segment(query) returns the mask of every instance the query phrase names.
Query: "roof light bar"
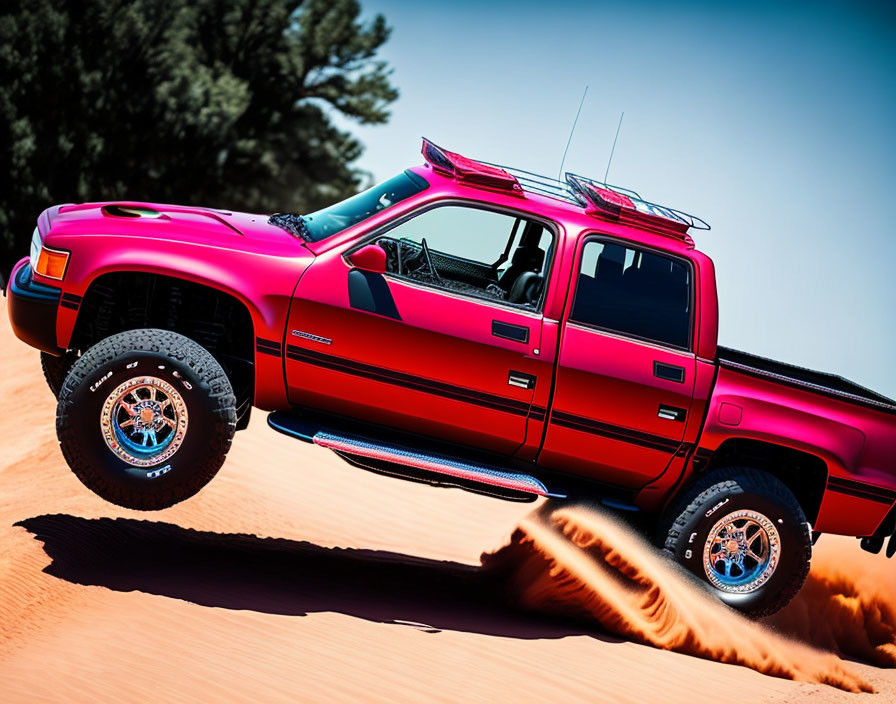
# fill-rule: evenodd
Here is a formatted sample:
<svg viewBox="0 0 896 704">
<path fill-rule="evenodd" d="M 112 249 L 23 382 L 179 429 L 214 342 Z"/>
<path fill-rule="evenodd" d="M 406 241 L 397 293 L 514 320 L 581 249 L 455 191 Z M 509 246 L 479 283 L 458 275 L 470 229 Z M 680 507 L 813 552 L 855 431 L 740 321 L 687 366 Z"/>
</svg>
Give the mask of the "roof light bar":
<svg viewBox="0 0 896 704">
<path fill-rule="evenodd" d="M 518 180 L 504 169 L 473 160 L 452 152 L 443 149 L 427 139 L 423 137 L 422 153 L 427 163 L 438 173 L 455 179 L 460 182 L 464 182 L 486 188 L 506 191 L 517 194 L 522 195 L 523 190 Z"/>
</svg>

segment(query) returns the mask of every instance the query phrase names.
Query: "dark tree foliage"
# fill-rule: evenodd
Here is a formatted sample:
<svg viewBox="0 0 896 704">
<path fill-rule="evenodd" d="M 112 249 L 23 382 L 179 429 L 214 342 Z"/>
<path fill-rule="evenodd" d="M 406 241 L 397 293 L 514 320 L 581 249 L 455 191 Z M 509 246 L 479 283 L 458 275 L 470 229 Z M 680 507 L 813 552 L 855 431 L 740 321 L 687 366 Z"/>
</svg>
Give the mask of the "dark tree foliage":
<svg viewBox="0 0 896 704">
<path fill-rule="evenodd" d="M 362 23 L 357 0 L 6 0 L 0 4 L 0 221 L 2 270 L 25 253 L 38 212 L 54 203 L 114 199 L 131 199 L 206 205 L 260 212 L 283 210 L 306 212 L 357 191 L 363 174 L 351 166 L 363 149 L 357 140 L 331 122 L 334 111 L 361 123 L 382 123 L 388 119 L 387 106 L 397 97 L 386 64 L 375 55 L 390 33 L 382 15 Z"/>
</svg>

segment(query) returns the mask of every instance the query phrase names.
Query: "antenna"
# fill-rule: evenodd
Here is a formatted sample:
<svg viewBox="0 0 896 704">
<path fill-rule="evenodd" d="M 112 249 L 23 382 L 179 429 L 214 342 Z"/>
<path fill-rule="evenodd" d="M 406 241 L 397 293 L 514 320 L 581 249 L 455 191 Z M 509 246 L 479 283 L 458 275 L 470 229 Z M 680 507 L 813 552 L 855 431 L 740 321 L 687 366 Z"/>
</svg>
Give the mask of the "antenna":
<svg viewBox="0 0 896 704">
<path fill-rule="evenodd" d="M 558 181 L 562 180 L 562 176 L 563 168 L 567 154 L 582 108 L 589 87 L 586 85 L 571 129 L 566 147 L 563 154 L 558 175 Z"/>
<path fill-rule="evenodd" d="M 618 138 L 619 132 L 621 128 L 622 121 L 624 117 L 624 110 L 621 114 L 614 139 L 610 155 L 605 173 L 604 185 L 607 185 L 607 180 L 610 167 L 615 150 L 615 148 Z"/>
</svg>

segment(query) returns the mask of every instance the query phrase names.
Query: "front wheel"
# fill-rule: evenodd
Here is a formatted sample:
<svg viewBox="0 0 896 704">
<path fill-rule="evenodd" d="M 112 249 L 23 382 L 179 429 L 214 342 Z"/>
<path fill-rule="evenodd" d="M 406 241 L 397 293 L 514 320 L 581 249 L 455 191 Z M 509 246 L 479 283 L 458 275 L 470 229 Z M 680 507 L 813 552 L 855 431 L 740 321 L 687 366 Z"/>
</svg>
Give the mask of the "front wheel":
<svg viewBox="0 0 896 704">
<path fill-rule="evenodd" d="M 132 509 L 155 510 L 166 508 L 196 494 L 219 470 L 230 447 L 236 424 L 235 398 L 230 381 L 217 361 L 199 344 L 182 335 L 159 329 L 139 329 L 112 335 L 90 348 L 74 363 L 60 391 L 57 409 L 57 434 L 65 460 L 82 483 L 107 501 Z"/>
<path fill-rule="evenodd" d="M 811 554 L 811 535 L 802 508 L 786 486 L 768 473 L 756 469 L 731 467 L 715 471 L 700 480 L 682 498 L 667 519 L 668 530 L 663 539 L 665 552 L 710 586 L 723 602 L 753 617 L 769 615 L 784 607 L 801 588 L 808 573 Z"/>
</svg>

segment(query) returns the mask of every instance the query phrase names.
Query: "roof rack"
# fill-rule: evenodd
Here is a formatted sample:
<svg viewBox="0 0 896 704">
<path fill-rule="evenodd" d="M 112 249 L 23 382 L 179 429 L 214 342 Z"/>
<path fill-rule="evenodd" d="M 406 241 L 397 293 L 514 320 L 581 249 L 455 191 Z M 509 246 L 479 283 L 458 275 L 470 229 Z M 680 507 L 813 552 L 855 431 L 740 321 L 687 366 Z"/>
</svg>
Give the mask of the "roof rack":
<svg viewBox="0 0 896 704">
<path fill-rule="evenodd" d="M 568 183 L 520 169 L 486 162 L 480 162 L 486 165 L 504 170 L 515 177 L 524 190 L 544 195 L 582 207 L 588 206 L 588 201 L 569 188 Z"/>
<path fill-rule="evenodd" d="M 687 229 L 710 230 L 710 225 L 700 218 L 680 210 L 648 201 L 633 190 L 575 174 L 566 171 L 564 181 L 516 168 L 470 159 L 443 149 L 424 138 L 422 152 L 426 160 L 433 169 L 458 180 L 485 187 L 520 194 L 524 191 L 552 198 L 581 207 L 592 214 L 628 222 L 687 239 Z"/>
<path fill-rule="evenodd" d="M 699 230 L 711 230 L 710 225 L 700 218 L 680 210 L 650 202 L 640 196 L 637 192 L 583 176 L 567 172 L 565 176 L 570 188 L 580 193 L 596 208 L 614 213 L 629 210 L 654 218 L 669 220 L 682 226 Z"/>
</svg>

